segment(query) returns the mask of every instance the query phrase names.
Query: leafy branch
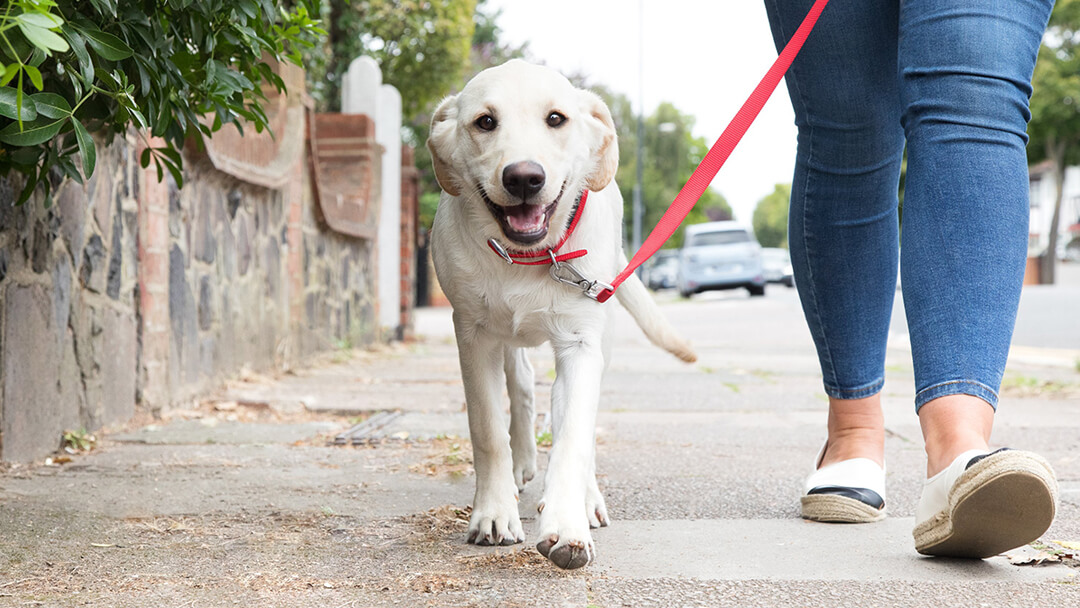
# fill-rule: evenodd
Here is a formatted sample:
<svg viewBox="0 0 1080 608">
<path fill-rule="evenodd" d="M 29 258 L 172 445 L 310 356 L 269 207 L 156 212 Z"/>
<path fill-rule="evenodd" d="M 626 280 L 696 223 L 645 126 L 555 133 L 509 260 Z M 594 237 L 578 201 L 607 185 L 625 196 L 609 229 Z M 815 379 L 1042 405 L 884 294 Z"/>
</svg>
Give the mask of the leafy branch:
<svg viewBox="0 0 1080 608">
<path fill-rule="evenodd" d="M 144 168 L 154 161 L 160 180 L 167 170 L 181 187 L 183 160 L 180 151 L 188 137 L 198 142 L 229 123 L 242 131 L 245 122 L 259 132 L 268 127 L 263 84 L 283 92 L 284 83 L 271 64 L 287 60 L 299 64 L 302 50 L 313 47 L 325 33 L 311 15 L 318 15 L 318 0 L 52 0 L 11 0 L 0 17 L 0 175 L 18 172 L 27 178 L 17 204 L 22 204 L 38 189 L 44 192 L 46 206 L 51 203 L 51 189 L 65 177 L 81 182 L 93 173 L 96 163 L 94 132 L 106 143 L 135 126 L 141 138 L 160 137 L 165 145 L 147 146 L 140 160 Z"/>
</svg>

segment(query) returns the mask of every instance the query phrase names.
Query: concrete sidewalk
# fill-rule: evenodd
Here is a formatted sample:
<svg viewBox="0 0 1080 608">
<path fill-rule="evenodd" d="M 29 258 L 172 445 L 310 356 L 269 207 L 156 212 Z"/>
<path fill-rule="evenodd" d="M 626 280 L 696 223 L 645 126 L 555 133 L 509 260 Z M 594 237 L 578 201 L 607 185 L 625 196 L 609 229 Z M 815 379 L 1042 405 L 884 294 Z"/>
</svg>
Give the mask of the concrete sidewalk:
<svg viewBox="0 0 1080 608">
<path fill-rule="evenodd" d="M 814 524 L 798 519 L 798 493 L 824 435 L 825 402 L 814 352 L 793 291 L 771 287 L 765 299 L 714 293 L 686 302 L 663 296 L 665 313 L 695 342 L 701 361 L 688 367 L 651 346 L 621 310 L 614 359 L 605 380 L 598 431 L 598 471 L 613 525 L 595 532 L 598 560 L 580 571 L 560 572 L 531 548 L 542 481 L 531 481 L 520 501 L 528 544 L 484 549 L 464 544 L 473 485 L 463 394 L 447 309 L 424 310 L 420 316 L 421 342 L 374 352 L 336 352 L 291 375 L 237 379 L 212 398 L 159 420 L 101 434 L 94 450 L 48 465 L 9 467 L 0 472 L 0 606 L 596 606 L 985 606 L 1080 605 L 1080 373 L 1068 367 L 1010 363 L 994 443 L 1036 450 L 1052 461 L 1062 483 L 1058 520 L 1037 547 L 1004 556 L 976 562 L 922 558 L 912 549 L 912 518 L 925 467 L 918 424 L 910 401 L 914 388 L 908 352 L 891 348 L 885 399 L 890 517 L 881 523 L 857 526 Z M 546 412 L 553 364 L 546 350 L 535 354 L 539 409 Z M 352 445 L 333 445 L 334 436 L 367 419 Z"/>
</svg>

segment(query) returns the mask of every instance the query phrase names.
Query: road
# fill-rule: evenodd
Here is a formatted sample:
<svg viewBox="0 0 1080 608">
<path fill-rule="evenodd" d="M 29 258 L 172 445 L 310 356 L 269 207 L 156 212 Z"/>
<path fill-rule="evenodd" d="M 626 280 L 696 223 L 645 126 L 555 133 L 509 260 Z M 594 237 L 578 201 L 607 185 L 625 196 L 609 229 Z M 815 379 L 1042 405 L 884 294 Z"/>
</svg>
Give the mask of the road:
<svg viewBox="0 0 1080 608">
<path fill-rule="evenodd" d="M 274 378 L 250 374 L 189 409 L 103 434 L 95 450 L 60 466 L 7 467 L 0 475 L 0 604 L 62 606 L 568 606 L 580 608 L 699 606 L 995 606 L 1080 605 L 1077 560 L 1014 566 L 1007 557 L 968 561 L 923 558 L 914 552 L 911 530 L 925 465 L 912 399 L 914 388 L 909 354 L 899 339 L 889 350 L 885 399 L 889 518 L 880 523 L 852 526 L 807 523 L 798 518 L 799 489 L 825 434 L 825 407 L 816 360 L 794 290 L 772 286 L 763 299 L 740 292 L 702 294 L 689 301 L 660 293 L 663 311 L 694 342 L 701 360 L 688 366 L 651 346 L 620 308 L 613 360 L 605 378 L 598 424 L 598 473 L 613 525 L 596 531 L 597 561 L 581 570 L 562 573 L 526 545 L 485 549 L 464 544 L 464 530 L 473 484 L 461 386 L 448 309 L 419 311 L 420 342 L 371 351 L 331 353 L 304 369 Z M 1042 540 L 1066 554 L 1080 542 L 1080 372 L 1070 367 L 1015 359 L 1007 374 L 994 443 L 1037 450 L 1051 461 L 1062 482 L 1058 519 Z M 541 348 L 534 353 L 542 427 L 553 373 L 551 355 Z M 387 423 L 364 434 L 372 443 L 352 447 L 331 445 L 333 435 L 364 419 Z M 532 481 L 520 499 L 527 534 L 533 535 L 542 481 Z"/>
</svg>

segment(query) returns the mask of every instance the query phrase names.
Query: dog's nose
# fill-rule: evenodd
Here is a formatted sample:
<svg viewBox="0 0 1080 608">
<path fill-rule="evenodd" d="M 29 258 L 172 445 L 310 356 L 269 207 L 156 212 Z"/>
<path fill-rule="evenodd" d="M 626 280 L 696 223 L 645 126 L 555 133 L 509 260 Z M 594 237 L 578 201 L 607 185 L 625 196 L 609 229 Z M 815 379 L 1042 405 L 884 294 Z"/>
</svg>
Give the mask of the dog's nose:
<svg viewBox="0 0 1080 608">
<path fill-rule="evenodd" d="M 503 172 L 502 180 L 505 189 L 514 197 L 523 199 L 536 194 L 543 188 L 546 180 L 545 172 L 540 164 L 532 161 L 521 161 L 506 166 Z"/>
</svg>

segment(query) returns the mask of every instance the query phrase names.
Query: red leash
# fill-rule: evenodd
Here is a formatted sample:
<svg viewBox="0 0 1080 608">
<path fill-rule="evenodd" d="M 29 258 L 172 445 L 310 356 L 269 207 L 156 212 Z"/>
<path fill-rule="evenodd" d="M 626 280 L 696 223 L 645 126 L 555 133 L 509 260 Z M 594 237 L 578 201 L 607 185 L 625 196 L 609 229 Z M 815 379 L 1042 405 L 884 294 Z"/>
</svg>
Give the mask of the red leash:
<svg viewBox="0 0 1080 608">
<path fill-rule="evenodd" d="M 674 233 L 697 202 L 759 113 L 794 60 L 817 21 L 828 0 L 817 0 L 800 26 L 764 77 L 692 174 L 671 205 L 624 270 L 613 280 L 610 287 L 599 291 L 595 298 L 600 302 L 606 302 L 614 293 L 615 289 L 662 246 Z"/>
</svg>

